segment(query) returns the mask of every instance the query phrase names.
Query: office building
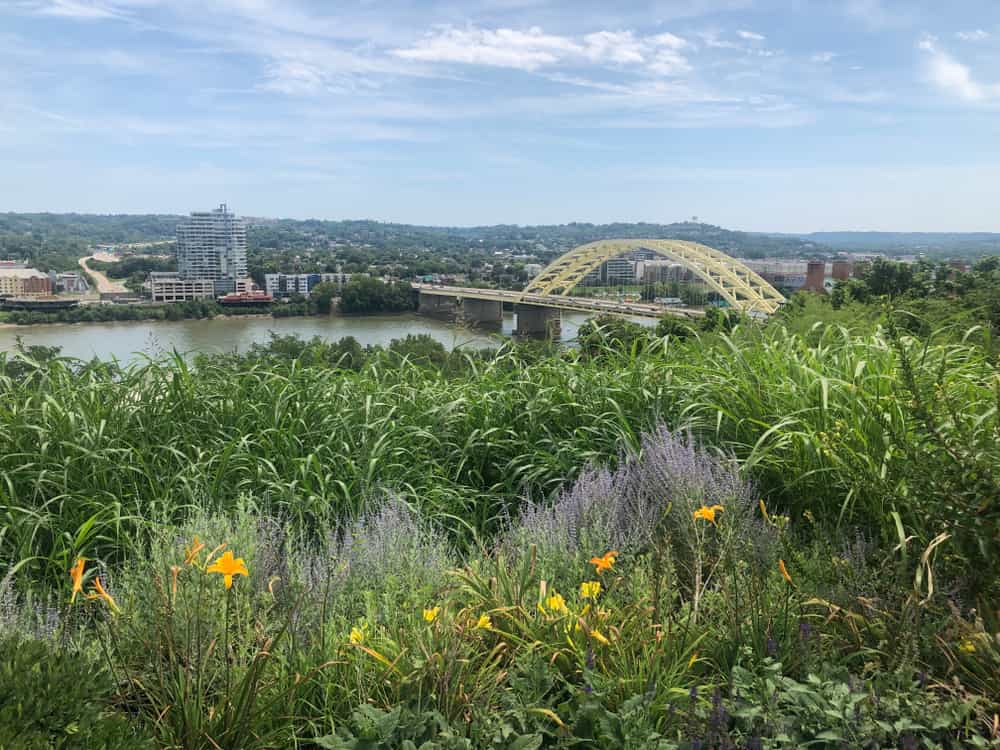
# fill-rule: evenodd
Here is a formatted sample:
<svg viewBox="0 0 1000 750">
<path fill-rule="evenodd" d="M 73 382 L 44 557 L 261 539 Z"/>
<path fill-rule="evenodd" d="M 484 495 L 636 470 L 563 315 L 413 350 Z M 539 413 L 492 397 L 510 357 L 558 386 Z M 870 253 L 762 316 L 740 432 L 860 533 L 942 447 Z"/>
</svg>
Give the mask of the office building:
<svg viewBox="0 0 1000 750">
<path fill-rule="evenodd" d="M 219 208 L 208 212 L 193 212 L 187 220 L 177 226 L 177 251 L 178 277 L 185 281 L 210 280 L 213 284 L 215 294 L 220 295 L 235 292 L 237 280 L 247 277 L 247 243 L 245 222 L 230 211 L 224 203 Z"/>
</svg>

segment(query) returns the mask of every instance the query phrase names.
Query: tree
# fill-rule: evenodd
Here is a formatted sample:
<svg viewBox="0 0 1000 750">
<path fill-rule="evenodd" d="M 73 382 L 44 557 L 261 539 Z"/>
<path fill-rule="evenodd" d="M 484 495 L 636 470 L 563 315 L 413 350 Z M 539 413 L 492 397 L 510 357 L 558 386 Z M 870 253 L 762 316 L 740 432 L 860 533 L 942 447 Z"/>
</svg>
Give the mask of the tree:
<svg viewBox="0 0 1000 750">
<path fill-rule="evenodd" d="M 913 284 L 913 267 L 909 264 L 891 261 L 884 258 L 877 258 L 863 277 L 872 294 L 879 296 L 898 296 L 907 292 Z"/>
<path fill-rule="evenodd" d="M 340 310 L 346 313 L 369 314 L 383 312 L 404 312 L 416 309 L 416 295 L 408 283 L 404 282 L 386 283 L 378 279 L 369 277 L 355 277 L 344 287 L 341 297 Z"/>
<path fill-rule="evenodd" d="M 448 352 L 442 344 L 428 334 L 408 334 L 405 338 L 392 340 L 388 348 L 390 355 L 398 361 L 406 360 L 410 363 L 424 365 L 431 365 L 441 368 L 448 359 Z"/>
<path fill-rule="evenodd" d="M 689 338 L 694 335 L 695 331 L 687 322 L 676 316 L 668 315 L 664 315 L 658 322 L 655 331 L 656 336 L 662 338 L 668 336 L 678 340 L 684 340 Z"/>
<path fill-rule="evenodd" d="M 330 314 L 332 301 L 336 297 L 339 292 L 339 288 L 334 284 L 330 282 L 321 282 L 311 289 L 310 298 L 315 305 L 317 312 L 324 314 Z"/>
<path fill-rule="evenodd" d="M 641 352 L 649 341 L 649 328 L 626 319 L 610 315 L 600 315 L 585 322 L 577 331 L 577 337 L 581 351 L 588 356 L 595 357 L 607 350 L 626 352 L 630 351 Z"/>
</svg>

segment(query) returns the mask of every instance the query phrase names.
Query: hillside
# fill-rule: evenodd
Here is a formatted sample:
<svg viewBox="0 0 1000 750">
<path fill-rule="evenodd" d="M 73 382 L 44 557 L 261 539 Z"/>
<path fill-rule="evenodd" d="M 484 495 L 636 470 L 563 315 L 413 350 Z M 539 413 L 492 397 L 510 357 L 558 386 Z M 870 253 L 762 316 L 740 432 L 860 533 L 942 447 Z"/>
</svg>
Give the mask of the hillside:
<svg viewBox="0 0 1000 750">
<path fill-rule="evenodd" d="M 802 239 L 846 251 L 887 253 L 891 255 L 924 253 L 934 255 L 978 256 L 1000 252 L 1000 233 L 979 232 L 975 233 L 943 232 L 920 233 L 916 232 L 817 232 L 795 236 Z"/>
</svg>

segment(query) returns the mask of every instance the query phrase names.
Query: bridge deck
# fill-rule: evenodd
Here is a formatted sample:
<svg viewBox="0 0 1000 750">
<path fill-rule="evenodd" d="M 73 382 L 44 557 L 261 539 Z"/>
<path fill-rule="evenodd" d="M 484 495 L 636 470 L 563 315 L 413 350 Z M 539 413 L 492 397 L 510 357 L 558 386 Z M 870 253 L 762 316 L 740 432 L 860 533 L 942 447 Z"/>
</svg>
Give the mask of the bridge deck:
<svg viewBox="0 0 1000 750">
<path fill-rule="evenodd" d="M 504 290 L 440 286 L 436 285 L 413 283 L 412 287 L 422 294 L 451 297 L 506 302 L 531 305 L 578 312 L 603 312 L 612 314 L 655 318 L 659 318 L 666 314 L 682 317 L 704 317 L 704 311 L 686 308 L 667 307 L 646 303 L 623 302 L 593 298 L 528 293 Z"/>
</svg>

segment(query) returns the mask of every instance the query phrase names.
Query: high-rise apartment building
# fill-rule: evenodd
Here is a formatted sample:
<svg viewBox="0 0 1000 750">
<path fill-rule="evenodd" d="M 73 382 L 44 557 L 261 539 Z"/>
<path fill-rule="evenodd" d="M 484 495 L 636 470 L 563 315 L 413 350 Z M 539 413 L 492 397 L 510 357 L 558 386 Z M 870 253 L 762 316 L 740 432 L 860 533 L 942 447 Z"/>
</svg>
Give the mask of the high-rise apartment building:
<svg viewBox="0 0 1000 750">
<path fill-rule="evenodd" d="M 184 280 L 212 280 L 216 294 L 226 294 L 234 291 L 238 280 L 247 277 L 247 246 L 245 222 L 230 212 L 224 203 L 219 208 L 208 212 L 193 212 L 187 220 L 177 226 L 177 252 L 178 276 Z"/>
</svg>

